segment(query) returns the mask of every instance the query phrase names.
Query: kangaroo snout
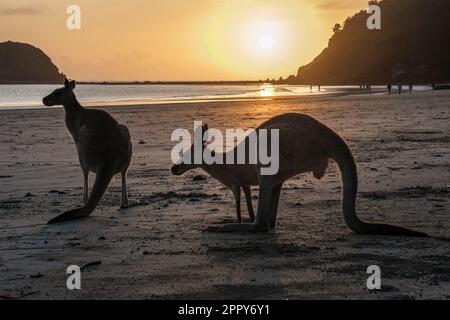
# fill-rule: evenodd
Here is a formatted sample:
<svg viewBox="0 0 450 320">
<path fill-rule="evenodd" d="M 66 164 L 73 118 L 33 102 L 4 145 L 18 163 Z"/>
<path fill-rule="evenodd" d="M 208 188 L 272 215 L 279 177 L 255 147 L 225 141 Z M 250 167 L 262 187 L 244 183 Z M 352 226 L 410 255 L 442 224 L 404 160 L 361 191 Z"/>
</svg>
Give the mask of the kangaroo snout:
<svg viewBox="0 0 450 320">
<path fill-rule="evenodd" d="M 44 97 L 42 101 L 45 106 L 51 106 L 51 104 L 48 98 L 49 97 Z"/>
</svg>

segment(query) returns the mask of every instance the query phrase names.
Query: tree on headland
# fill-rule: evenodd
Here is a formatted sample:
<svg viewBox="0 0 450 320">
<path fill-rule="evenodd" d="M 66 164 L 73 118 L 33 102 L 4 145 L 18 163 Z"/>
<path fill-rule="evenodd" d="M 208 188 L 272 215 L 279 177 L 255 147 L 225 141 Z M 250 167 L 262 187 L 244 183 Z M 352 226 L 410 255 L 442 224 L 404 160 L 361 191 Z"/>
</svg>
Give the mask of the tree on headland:
<svg viewBox="0 0 450 320">
<path fill-rule="evenodd" d="M 336 34 L 337 32 L 341 31 L 342 27 L 340 26 L 342 25 L 338 23 L 334 25 L 333 29 L 333 33 Z"/>
</svg>

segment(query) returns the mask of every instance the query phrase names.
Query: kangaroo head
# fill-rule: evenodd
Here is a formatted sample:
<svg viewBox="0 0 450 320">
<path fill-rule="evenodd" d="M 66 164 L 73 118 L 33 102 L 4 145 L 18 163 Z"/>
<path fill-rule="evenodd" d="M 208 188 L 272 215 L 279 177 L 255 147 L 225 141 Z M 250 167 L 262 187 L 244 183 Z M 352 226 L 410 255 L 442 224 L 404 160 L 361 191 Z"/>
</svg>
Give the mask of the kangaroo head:
<svg viewBox="0 0 450 320">
<path fill-rule="evenodd" d="M 50 106 L 63 105 L 67 103 L 69 100 L 74 98 L 73 88 L 74 89 L 76 85 L 76 83 L 74 80 L 70 81 L 66 78 L 65 77 L 64 86 L 65 87 L 54 90 L 50 95 L 49 95 L 43 99 L 43 104 L 46 106 Z"/>
<path fill-rule="evenodd" d="M 185 151 L 186 153 L 187 151 L 190 156 L 190 160 L 188 164 L 183 162 L 179 164 L 172 166 L 171 170 L 174 175 L 180 176 L 187 172 L 188 171 L 198 168 L 202 167 L 204 163 L 203 157 L 202 155 L 201 163 L 195 163 L 195 159 L 194 157 L 196 144 L 195 146 L 195 140 L 194 142 L 189 149 Z M 207 137 L 208 136 L 204 134 L 208 131 L 208 126 L 207 124 L 203 124 L 201 128 L 202 143 L 201 148 L 202 146 L 202 154 L 203 156 L 203 151 L 207 144 L 207 140 L 206 142 Z M 182 159 L 185 159 L 185 154 L 183 154 L 182 156 L 181 154 Z"/>
</svg>

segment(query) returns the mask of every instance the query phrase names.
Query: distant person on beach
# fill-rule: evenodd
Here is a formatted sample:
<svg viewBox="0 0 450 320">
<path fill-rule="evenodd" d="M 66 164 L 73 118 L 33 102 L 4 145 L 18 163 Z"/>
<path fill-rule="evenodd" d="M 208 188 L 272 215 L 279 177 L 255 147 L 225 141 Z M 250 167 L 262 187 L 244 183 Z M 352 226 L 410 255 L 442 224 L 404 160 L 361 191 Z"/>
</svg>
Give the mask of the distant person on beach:
<svg viewBox="0 0 450 320">
<path fill-rule="evenodd" d="M 392 90 L 392 86 L 390 82 L 387 86 L 388 94 L 390 95 Z"/>
<path fill-rule="evenodd" d="M 412 94 L 413 88 L 413 84 L 411 81 L 409 84 L 409 93 Z"/>
<path fill-rule="evenodd" d="M 402 84 L 400 84 L 399 83 L 398 88 L 399 95 L 401 95 L 402 91 Z"/>
<path fill-rule="evenodd" d="M 321 85 L 318 85 L 318 91 L 321 91 Z"/>
<path fill-rule="evenodd" d="M 311 86 L 310 84 L 310 92 L 312 92 L 313 88 L 312 84 Z"/>
</svg>

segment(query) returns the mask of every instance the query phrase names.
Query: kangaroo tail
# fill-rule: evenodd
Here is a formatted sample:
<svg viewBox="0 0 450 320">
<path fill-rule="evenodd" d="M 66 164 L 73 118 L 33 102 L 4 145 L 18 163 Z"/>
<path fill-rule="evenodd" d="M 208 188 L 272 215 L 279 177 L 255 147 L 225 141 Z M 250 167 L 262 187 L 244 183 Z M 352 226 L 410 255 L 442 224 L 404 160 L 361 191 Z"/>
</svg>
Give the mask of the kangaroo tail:
<svg viewBox="0 0 450 320">
<path fill-rule="evenodd" d="M 49 221 L 48 224 L 52 224 L 59 223 L 67 221 L 79 219 L 88 217 L 95 209 L 100 201 L 113 177 L 113 174 L 106 170 L 101 170 L 96 176 L 95 182 L 92 191 L 88 200 L 84 207 L 83 207 L 66 212 Z"/>
<path fill-rule="evenodd" d="M 399 236 L 422 237 L 429 237 L 429 235 L 396 226 L 384 224 L 372 224 L 361 221 L 357 216 L 355 207 L 356 201 L 358 183 L 356 163 L 350 150 L 342 138 L 338 137 L 340 141 L 337 148 L 330 157 L 337 163 L 340 169 L 342 178 L 343 190 L 342 208 L 345 221 L 348 227 L 356 233 L 361 234 L 380 235 Z"/>
</svg>

